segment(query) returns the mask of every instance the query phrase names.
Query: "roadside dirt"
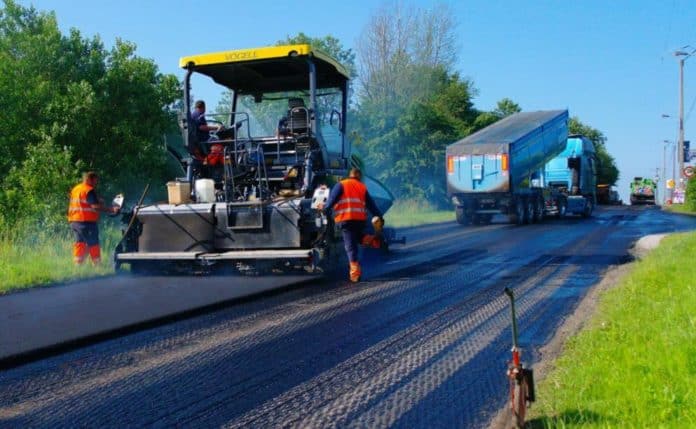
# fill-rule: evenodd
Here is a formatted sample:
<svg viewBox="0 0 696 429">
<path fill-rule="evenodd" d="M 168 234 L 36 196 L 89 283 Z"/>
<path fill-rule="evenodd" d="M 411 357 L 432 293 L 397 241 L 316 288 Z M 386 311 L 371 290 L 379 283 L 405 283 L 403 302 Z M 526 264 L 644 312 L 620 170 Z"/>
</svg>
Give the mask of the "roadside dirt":
<svg viewBox="0 0 696 429">
<path fill-rule="evenodd" d="M 541 360 L 533 366 L 535 382 L 537 384 L 544 379 L 554 367 L 554 362 L 563 350 L 568 338 L 580 332 L 595 312 L 600 294 L 616 286 L 623 277 L 632 270 L 633 263 L 629 263 L 611 267 L 605 272 L 601 281 L 590 289 L 578 306 L 575 312 L 566 319 L 556 332 L 553 338 L 544 346 L 540 350 Z M 488 429 L 509 429 L 511 420 L 510 411 L 506 404 L 498 413 L 491 423 Z M 634 255 L 638 256 L 632 251 Z"/>
</svg>

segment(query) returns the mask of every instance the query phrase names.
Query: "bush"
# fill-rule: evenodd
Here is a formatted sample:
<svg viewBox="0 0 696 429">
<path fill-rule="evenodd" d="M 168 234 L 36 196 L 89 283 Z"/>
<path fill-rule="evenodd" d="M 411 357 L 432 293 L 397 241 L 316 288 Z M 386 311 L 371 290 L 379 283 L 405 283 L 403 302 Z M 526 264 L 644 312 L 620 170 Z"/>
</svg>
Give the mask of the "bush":
<svg viewBox="0 0 696 429">
<path fill-rule="evenodd" d="M 693 177 L 688 180 L 686 189 L 685 202 L 685 206 L 691 211 L 696 211 L 696 177 Z"/>
<path fill-rule="evenodd" d="M 19 225 L 28 221 L 37 227 L 37 230 L 57 231 L 65 227 L 69 192 L 72 186 L 78 182 L 80 165 L 71 161 L 72 155 L 69 148 L 57 148 L 48 137 L 44 140 L 27 148 L 26 157 L 19 168 L 13 168 L 6 179 L 5 188 L 0 197 L 0 204 L 11 210 L 5 210 L 0 218 L 0 225 L 16 230 Z"/>
</svg>

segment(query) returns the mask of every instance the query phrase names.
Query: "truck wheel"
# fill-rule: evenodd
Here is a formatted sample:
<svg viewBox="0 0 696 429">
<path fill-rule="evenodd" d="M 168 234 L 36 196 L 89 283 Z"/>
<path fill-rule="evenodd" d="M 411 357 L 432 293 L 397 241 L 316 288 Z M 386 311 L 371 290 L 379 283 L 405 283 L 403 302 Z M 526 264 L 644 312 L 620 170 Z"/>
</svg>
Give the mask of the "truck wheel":
<svg viewBox="0 0 696 429">
<path fill-rule="evenodd" d="M 543 220 L 544 208 L 543 198 L 539 197 L 535 200 L 534 215 L 534 221 L 535 223 L 540 222 Z"/>
<path fill-rule="evenodd" d="M 588 200 L 585 205 L 582 216 L 585 218 L 587 218 L 591 216 L 593 211 L 593 205 L 591 201 L 589 200 Z"/>
<path fill-rule="evenodd" d="M 534 217 L 534 201 L 530 198 L 526 200 L 525 209 L 525 222 L 526 224 L 530 224 L 535 222 Z"/>
<path fill-rule="evenodd" d="M 456 220 L 459 224 L 463 225 L 467 225 L 471 222 L 471 218 L 467 216 L 463 208 L 457 207 L 455 209 Z"/>
<path fill-rule="evenodd" d="M 518 225 L 523 225 L 525 222 L 525 203 L 524 199 L 521 199 L 521 198 L 516 201 L 515 206 L 515 223 Z"/>
<path fill-rule="evenodd" d="M 561 199 L 557 202 L 558 212 L 556 215 L 557 218 L 561 219 L 565 217 L 567 213 L 567 202 L 563 199 Z"/>
</svg>

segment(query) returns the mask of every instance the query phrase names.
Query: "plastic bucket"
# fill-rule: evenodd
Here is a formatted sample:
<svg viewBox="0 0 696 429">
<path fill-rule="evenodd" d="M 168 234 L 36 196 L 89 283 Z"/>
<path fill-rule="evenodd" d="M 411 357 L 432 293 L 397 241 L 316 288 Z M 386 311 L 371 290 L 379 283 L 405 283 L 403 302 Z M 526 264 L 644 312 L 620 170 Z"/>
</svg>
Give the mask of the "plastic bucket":
<svg viewBox="0 0 696 429">
<path fill-rule="evenodd" d="M 211 179 L 199 179 L 195 181 L 195 190 L 196 198 L 197 202 L 202 203 L 211 203 L 215 202 L 215 198 L 214 181 Z"/>
</svg>

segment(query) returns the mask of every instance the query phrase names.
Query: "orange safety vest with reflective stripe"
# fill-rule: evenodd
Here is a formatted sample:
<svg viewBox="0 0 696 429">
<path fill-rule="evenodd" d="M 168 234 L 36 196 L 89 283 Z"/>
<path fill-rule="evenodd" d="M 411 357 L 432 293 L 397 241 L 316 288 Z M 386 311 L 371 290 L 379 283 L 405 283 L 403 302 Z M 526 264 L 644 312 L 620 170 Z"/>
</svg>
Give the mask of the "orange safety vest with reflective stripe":
<svg viewBox="0 0 696 429">
<path fill-rule="evenodd" d="M 363 221 L 367 220 L 366 197 L 367 189 L 365 185 L 357 179 L 349 178 L 340 182 L 342 186 L 343 191 L 333 208 L 335 222 L 343 222 L 352 220 Z"/>
<path fill-rule="evenodd" d="M 68 222 L 97 222 L 99 218 L 99 214 L 97 210 L 91 207 L 87 200 L 88 193 L 93 190 L 93 187 L 83 183 L 80 183 L 73 188 L 71 192 L 68 213 Z"/>
</svg>

